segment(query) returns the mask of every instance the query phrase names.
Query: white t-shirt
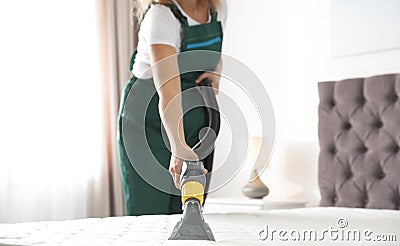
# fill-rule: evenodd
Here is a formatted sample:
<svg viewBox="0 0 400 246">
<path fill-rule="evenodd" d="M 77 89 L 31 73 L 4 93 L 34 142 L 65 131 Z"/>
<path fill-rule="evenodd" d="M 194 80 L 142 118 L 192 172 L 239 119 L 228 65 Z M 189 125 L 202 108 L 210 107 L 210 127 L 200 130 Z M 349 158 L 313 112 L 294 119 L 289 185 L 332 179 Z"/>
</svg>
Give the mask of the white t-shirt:
<svg viewBox="0 0 400 246">
<path fill-rule="evenodd" d="M 138 35 L 138 40 L 137 53 L 132 71 L 135 76 L 139 78 L 151 78 L 152 76 L 150 57 L 150 45 L 155 44 L 162 44 L 169 45 L 175 48 L 178 53 L 180 51 L 181 37 L 181 24 L 171 11 L 169 7 L 159 4 L 152 4 L 141 23 L 140 29 Z M 223 1 L 218 11 L 218 16 L 217 20 L 221 21 L 223 31 L 226 27 L 227 9 L 225 1 Z M 189 26 L 197 25 L 201 24 L 199 23 L 187 15 L 175 0 L 173 0 L 180 10 L 183 15 L 187 17 Z M 212 21 L 210 14 L 208 22 Z"/>
</svg>

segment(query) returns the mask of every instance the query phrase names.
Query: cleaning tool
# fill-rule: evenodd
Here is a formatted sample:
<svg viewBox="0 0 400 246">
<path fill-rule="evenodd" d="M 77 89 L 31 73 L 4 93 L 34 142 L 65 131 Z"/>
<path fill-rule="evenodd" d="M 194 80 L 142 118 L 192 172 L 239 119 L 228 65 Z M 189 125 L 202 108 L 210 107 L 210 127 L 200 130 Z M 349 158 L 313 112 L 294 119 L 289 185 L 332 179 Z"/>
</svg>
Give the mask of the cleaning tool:
<svg viewBox="0 0 400 246">
<path fill-rule="evenodd" d="M 183 208 L 183 212 L 181 220 L 175 226 L 168 240 L 205 240 L 216 241 L 210 227 L 205 221 L 202 214 L 203 208 L 206 179 L 204 166 L 202 161 L 185 161 L 186 167 L 182 172 L 181 177 L 180 184 Z M 205 79 L 199 84 L 200 92 L 203 98 L 206 107 L 208 118 L 208 123 L 209 127 L 206 132 L 201 138 L 199 143 L 194 146 L 193 149 L 197 154 L 204 153 L 209 153 L 213 150 L 215 141 L 220 129 L 220 118 L 218 105 L 215 96 L 214 90 L 209 79 Z"/>
</svg>

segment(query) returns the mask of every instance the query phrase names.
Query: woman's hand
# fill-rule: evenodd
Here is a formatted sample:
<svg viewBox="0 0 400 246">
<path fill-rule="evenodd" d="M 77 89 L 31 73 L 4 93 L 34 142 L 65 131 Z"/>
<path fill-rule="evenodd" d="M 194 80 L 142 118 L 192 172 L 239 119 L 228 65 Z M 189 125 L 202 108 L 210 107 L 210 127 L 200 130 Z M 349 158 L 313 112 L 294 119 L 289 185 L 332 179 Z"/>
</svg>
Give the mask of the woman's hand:
<svg viewBox="0 0 400 246">
<path fill-rule="evenodd" d="M 203 79 L 208 78 L 211 82 L 212 86 L 214 89 L 214 93 L 217 94 L 218 94 L 219 85 L 220 79 L 220 75 L 216 73 L 208 72 L 204 72 L 199 76 L 195 82 L 197 84 L 201 83 L 201 82 Z"/>
<path fill-rule="evenodd" d="M 180 189 L 180 179 L 182 171 L 183 161 L 186 160 L 198 160 L 198 156 L 197 155 L 191 148 L 187 146 L 177 151 L 177 153 L 172 153 L 170 161 L 169 171 L 174 181 L 176 188 Z M 205 170 L 205 175 L 208 171 L 209 170 Z"/>
<path fill-rule="evenodd" d="M 170 162 L 169 171 L 173 179 L 176 188 L 180 189 L 180 180 L 182 169 L 183 163 L 183 159 L 179 158 L 172 154 L 171 157 Z"/>
<path fill-rule="evenodd" d="M 190 147 L 186 145 L 187 146 L 181 146 L 180 148 L 176 149 L 172 149 L 172 153 L 170 161 L 169 171 L 174 181 L 176 188 L 180 189 L 180 178 L 182 171 L 183 161 L 186 160 L 198 160 L 198 156 L 197 155 Z"/>
</svg>

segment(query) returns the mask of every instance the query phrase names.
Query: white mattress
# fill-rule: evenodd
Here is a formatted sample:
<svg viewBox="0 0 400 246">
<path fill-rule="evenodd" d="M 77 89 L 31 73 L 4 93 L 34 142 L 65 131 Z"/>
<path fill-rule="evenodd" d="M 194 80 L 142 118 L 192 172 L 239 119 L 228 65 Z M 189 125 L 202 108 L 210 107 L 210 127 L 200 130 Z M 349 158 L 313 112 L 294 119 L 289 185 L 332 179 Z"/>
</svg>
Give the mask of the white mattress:
<svg viewBox="0 0 400 246">
<path fill-rule="evenodd" d="M 205 219 L 213 230 L 216 242 L 198 241 L 193 245 L 286 245 L 290 244 L 301 245 L 357 245 L 400 245 L 400 211 L 346 208 L 328 208 L 318 207 L 316 208 L 307 208 L 285 209 L 244 213 L 231 213 L 205 214 Z M 65 221 L 37 222 L 10 224 L 0 224 L 0 245 L 111 245 L 115 246 L 124 245 L 192 245 L 185 241 L 168 241 L 167 238 L 176 222 L 180 219 L 180 215 L 150 215 L 152 216 L 96 218 Z M 296 230 L 304 236 L 304 230 L 314 230 L 321 239 L 324 231 L 330 228 L 337 229 L 340 237 L 336 240 L 325 233 L 325 239 L 320 241 L 309 241 L 302 239 L 296 241 L 292 240 L 290 234 L 296 236 Z M 352 235 L 349 241 L 341 240 L 340 231 L 347 232 L 351 230 L 360 230 L 361 240 L 354 241 Z M 377 242 L 372 239 L 378 234 L 394 234 L 396 241 Z M 267 224 L 270 236 L 263 241 L 259 237 L 260 230 L 265 229 Z M 337 222 L 340 218 L 345 219 L 348 223 L 343 229 L 339 229 Z M 287 231 L 285 235 L 281 234 L 281 240 L 276 231 L 272 240 L 271 233 L 273 229 Z M 372 231 L 370 235 L 371 241 L 366 241 L 362 234 L 364 230 Z M 265 233 L 261 235 L 265 238 Z"/>
</svg>

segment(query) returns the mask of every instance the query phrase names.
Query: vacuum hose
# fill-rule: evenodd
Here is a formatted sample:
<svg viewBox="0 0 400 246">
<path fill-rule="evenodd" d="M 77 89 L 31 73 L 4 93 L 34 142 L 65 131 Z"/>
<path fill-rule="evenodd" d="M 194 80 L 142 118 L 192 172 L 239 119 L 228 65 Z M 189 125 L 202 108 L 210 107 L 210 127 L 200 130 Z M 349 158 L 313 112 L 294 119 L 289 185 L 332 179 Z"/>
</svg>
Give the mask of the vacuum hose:
<svg viewBox="0 0 400 246">
<path fill-rule="evenodd" d="M 215 141 L 220 129 L 220 117 L 219 108 L 211 82 L 208 78 L 204 78 L 199 84 L 200 92 L 202 96 L 204 101 L 204 105 L 206 106 L 208 126 L 206 133 L 202 136 L 200 140 L 192 149 L 200 156 L 205 153 L 211 153 L 213 150 Z"/>
<path fill-rule="evenodd" d="M 220 129 L 220 114 L 218 105 L 212 85 L 210 80 L 206 78 L 199 83 L 200 92 L 203 98 L 207 113 L 208 123 L 207 129 L 204 135 L 200 137 L 200 141 L 192 148 L 199 156 L 203 156 L 206 154 L 210 154 L 213 150 L 215 141 Z M 198 200 L 201 205 L 204 203 L 204 195 L 206 180 L 204 173 L 204 165 L 202 161 L 185 161 L 187 165 L 187 168 L 181 176 L 181 184 L 182 204 L 185 204 L 186 201 L 193 198 Z"/>
</svg>

